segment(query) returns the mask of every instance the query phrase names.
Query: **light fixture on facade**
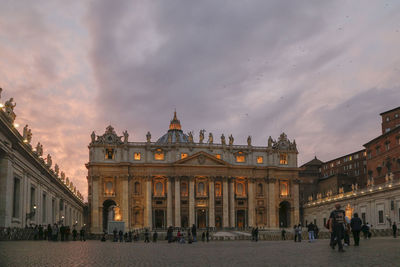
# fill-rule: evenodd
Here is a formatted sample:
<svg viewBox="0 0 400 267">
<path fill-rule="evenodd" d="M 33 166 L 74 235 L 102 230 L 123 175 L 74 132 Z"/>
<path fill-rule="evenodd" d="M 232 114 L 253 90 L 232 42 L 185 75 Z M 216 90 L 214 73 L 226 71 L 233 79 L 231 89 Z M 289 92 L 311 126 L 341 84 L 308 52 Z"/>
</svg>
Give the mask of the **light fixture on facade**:
<svg viewBox="0 0 400 267">
<path fill-rule="evenodd" d="M 4 106 L 1 102 L 0 104 L 0 108 L 3 108 Z"/>
<path fill-rule="evenodd" d="M 17 127 L 18 129 L 19 125 L 18 123 L 14 123 L 13 125 L 16 129 Z"/>
</svg>

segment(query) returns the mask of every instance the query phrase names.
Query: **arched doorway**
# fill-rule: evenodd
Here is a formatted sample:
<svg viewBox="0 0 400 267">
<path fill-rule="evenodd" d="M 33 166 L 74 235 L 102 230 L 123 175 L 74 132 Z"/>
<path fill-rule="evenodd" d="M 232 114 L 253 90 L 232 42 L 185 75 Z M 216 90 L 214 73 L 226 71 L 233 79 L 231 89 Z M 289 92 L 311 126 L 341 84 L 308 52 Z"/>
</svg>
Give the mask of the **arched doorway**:
<svg viewBox="0 0 400 267">
<path fill-rule="evenodd" d="M 279 204 L 279 226 L 282 227 L 289 227 L 290 223 L 290 203 L 286 201 L 284 201 Z"/>
<path fill-rule="evenodd" d="M 198 209 L 197 212 L 197 228 L 205 228 L 207 227 L 206 222 L 207 221 L 206 210 L 204 209 Z"/>
<path fill-rule="evenodd" d="M 116 205 L 115 201 L 108 199 L 103 202 L 103 231 L 107 231 L 108 229 L 108 222 L 114 220 L 114 209 L 116 206 Z"/>
<path fill-rule="evenodd" d="M 245 228 L 246 226 L 246 211 L 244 210 L 237 210 L 237 214 L 236 218 L 237 218 L 236 224 L 237 228 Z"/>
<path fill-rule="evenodd" d="M 164 210 L 160 209 L 156 209 L 158 210 L 155 210 L 155 225 L 154 223 L 155 228 L 161 229 L 165 228 L 165 221 Z"/>
</svg>

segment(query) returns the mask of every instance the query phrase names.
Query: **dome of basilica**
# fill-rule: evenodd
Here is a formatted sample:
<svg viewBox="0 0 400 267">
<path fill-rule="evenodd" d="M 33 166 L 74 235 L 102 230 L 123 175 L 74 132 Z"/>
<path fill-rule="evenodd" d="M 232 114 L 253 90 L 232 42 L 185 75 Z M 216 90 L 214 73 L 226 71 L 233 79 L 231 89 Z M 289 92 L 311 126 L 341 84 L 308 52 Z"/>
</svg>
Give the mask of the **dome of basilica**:
<svg viewBox="0 0 400 267">
<path fill-rule="evenodd" d="M 189 142 L 188 137 L 188 135 L 184 134 L 181 128 L 180 122 L 177 118 L 176 111 L 174 113 L 174 118 L 171 120 L 168 132 L 161 137 L 156 141 L 156 144 L 161 145 L 167 144 L 170 143 L 187 143 Z"/>
</svg>

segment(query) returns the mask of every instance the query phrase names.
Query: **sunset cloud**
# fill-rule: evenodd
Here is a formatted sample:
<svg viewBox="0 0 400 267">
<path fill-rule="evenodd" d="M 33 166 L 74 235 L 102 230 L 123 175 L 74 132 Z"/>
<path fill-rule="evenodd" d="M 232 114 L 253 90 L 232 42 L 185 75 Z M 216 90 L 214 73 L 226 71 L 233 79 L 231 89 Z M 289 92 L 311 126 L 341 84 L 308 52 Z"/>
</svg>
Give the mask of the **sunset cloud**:
<svg viewBox="0 0 400 267">
<path fill-rule="evenodd" d="M 205 129 L 216 137 L 223 133 L 235 135 L 235 143 L 245 143 L 248 135 L 252 135 L 254 145 L 266 145 L 268 136 L 276 137 L 283 131 L 296 140 L 299 150 L 299 162 L 304 163 L 316 155 L 324 161 L 362 148 L 362 144 L 378 135 L 380 131 L 379 113 L 399 105 L 400 93 L 400 26 L 399 22 L 400 4 L 395 1 L 366 3 L 362 1 L 103 1 L 70 4 L 62 1 L 41 2 L 3 1 L 0 6 L 0 86 L 4 88 L 3 99 L 13 96 L 17 103 L 16 111 L 19 124 L 29 124 L 33 131 L 33 143 L 39 141 L 44 144 L 45 152 L 50 154 L 83 193 L 87 194 L 86 170 L 84 165 L 88 160 L 88 146 L 91 131 L 101 134 L 110 122 L 121 135 L 126 128 L 129 132 L 131 141 L 143 141 L 148 130 L 155 140 L 164 134 L 175 107 L 185 132 L 192 130 L 197 134 L 200 129 Z"/>
</svg>

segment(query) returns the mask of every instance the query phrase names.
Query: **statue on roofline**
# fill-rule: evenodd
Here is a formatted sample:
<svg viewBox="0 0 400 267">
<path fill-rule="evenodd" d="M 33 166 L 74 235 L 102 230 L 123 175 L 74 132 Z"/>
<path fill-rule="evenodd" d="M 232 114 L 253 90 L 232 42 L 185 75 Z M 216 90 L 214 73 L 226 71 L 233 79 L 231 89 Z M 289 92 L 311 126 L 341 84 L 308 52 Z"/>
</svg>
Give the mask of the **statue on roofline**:
<svg viewBox="0 0 400 267">
<path fill-rule="evenodd" d="M 50 168 L 52 164 L 52 159 L 50 154 L 48 154 L 47 157 L 46 162 L 48 163 L 46 165 Z"/>
<path fill-rule="evenodd" d="M 56 162 L 54 169 L 56 175 L 58 178 L 59 172 L 59 167 L 57 163 Z"/>
<path fill-rule="evenodd" d="M 251 136 L 248 136 L 247 140 L 248 146 L 251 146 L 252 139 Z"/>
<path fill-rule="evenodd" d="M 229 137 L 229 145 L 233 145 L 234 141 L 234 139 L 232 133 Z"/>
<path fill-rule="evenodd" d="M 222 134 L 221 137 L 221 143 L 222 145 L 226 145 L 226 140 L 224 134 Z"/>
<path fill-rule="evenodd" d="M 32 139 L 32 134 L 31 129 L 28 129 L 27 136 L 27 143 L 30 144 Z"/>
<path fill-rule="evenodd" d="M 17 104 L 13 102 L 13 98 L 10 98 L 9 100 L 5 102 L 4 107 L 5 107 L 5 111 L 7 115 L 11 121 L 13 123 L 16 117 L 15 113 L 13 111 L 16 105 Z"/>
<path fill-rule="evenodd" d="M 62 170 L 61 172 L 61 179 L 64 183 L 65 179 L 65 174 Z"/>
<path fill-rule="evenodd" d="M 95 141 L 96 136 L 94 130 L 91 135 L 91 143 L 94 143 Z"/>
<path fill-rule="evenodd" d="M 1 98 L 1 94 L 3 89 L 0 87 L 0 100 Z"/>
<path fill-rule="evenodd" d="M 205 130 L 203 129 L 204 130 L 200 130 L 199 137 L 199 143 L 203 143 Z"/>
<path fill-rule="evenodd" d="M 36 147 L 36 152 L 39 157 L 43 155 L 43 146 L 39 141 Z"/>
<path fill-rule="evenodd" d="M 128 143 L 128 139 L 129 135 L 126 129 L 123 133 L 124 139 L 124 144 L 127 144 Z"/>
<path fill-rule="evenodd" d="M 151 133 L 148 131 L 146 135 L 146 139 L 149 144 L 151 141 Z"/>
<path fill-rule="evenodd" d="M 268 146 L 269 148 L 272 147 L 273 141 L 271 136 L 269 136 L 268 141 Z"/>
<path fill-rule="evenodd" d="M 209 133 L 208 142 L 209 144 L 213 144 L 213 134 L 211 132 Z"/>
<path fill-rule="evenodd" d="M 193 143 L 193 133 L 190 131 L 188 134 L 188 139 L 189 143 Z"/>
</svg>

